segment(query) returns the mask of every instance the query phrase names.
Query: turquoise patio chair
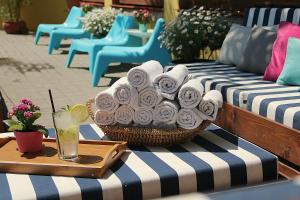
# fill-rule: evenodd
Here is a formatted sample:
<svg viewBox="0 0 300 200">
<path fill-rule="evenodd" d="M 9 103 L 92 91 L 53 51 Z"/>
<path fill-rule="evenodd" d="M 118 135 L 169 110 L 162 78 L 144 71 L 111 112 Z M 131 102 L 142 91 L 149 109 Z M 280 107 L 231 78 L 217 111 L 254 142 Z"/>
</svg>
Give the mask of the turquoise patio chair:
<svg viewBox="0 0 300 200">
<path fill-rule="evenodd" d="M 51 54 L 52 54 L 53 50 L 59 48 L 62 40 L 65 39 L 75 39 L 88 38 L 90 37 L 90 33 L 86 32 L 83 28 L 72 29 L 68 28 L 61 28 L 53 30 L 50 32 L 50 36 L 48 48 L 48 53 Z"/>
<path fill-rule="evenodd" d="M 160 46 L 160 42 L 158 40 L 160 33 L 163 29 L 165 23 L 163 19 L 159 18 L 156 23 L 153 32 L 151 36 L 146 44 L 140 47 L 135 47 L 113 46 L 106 46 L 102 48 L 102 50 L 97 53 L 96 60 L 93 68 L 92 81 L 92 86 L 97 86 L 101 76 L 102 76 L 106 73 L 109 64 L 113 62 L 134 63 L 140 63 L 145 62 L 149 60 L 155 60 L 159 61 L 163 65 L 168 65 L 171 61 L 171 56 L 169 52 L 164 48 Z"/>
<path fill-rule="evenodd" d="M 141 46 L 142 44 L 141 39 L 127 35 L 126 29 L 133 28 L 137 28 L 137 24 L 136 24 L 133 16 L 118 15 L 115 20 L 108 34 L 104 38 L 100 39 L 79 39 L 73 40 L 70 48 L 69 53 L 67 58 L 66 67 L 70 67 L 73 58 L 77 51 L 83 52 L 87 52 L 89 56 L 89 67 L 91 74 L 93 68 L 95 59 L 97 52 L 101 50 L 105 46 Z"/>
<path fill-rule="evenodd" d="M 38 44 L 40 38 L 43 33 L 51 34 L 50 33 L 51 31 L 56 29 L 59 28 L 80 28 L 81 26 L 81 22 L 79 18 L 83 16 L 84 14 L 84 13 L 81 8 L 75 7 L 74 5 L 70 11 L 64 23 L 62 24 L 40 24 L 37 29 L 35 37 L 35 44 Z"/>
</svg>

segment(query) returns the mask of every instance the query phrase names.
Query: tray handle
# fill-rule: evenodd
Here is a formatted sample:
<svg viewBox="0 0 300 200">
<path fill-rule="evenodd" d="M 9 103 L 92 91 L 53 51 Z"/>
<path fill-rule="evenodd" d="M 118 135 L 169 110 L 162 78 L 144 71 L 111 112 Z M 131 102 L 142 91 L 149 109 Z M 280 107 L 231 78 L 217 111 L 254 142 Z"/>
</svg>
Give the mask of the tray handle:
<svg viewBox="0 0 300 200">
<path fill-rule="evenodd" d="M 103 160 L 104 166 L 106 166 L 113 162 L 114 160 L 118 159 L 119 155 L 121 155 L 123 151 L 125 151 L 127 147 L 126 142 L 124 142 L 120 144 L 115 144 L 113 147 L 107 154 Z"/>
<path fill-rule="evenodd" d="M 92 120 L 94 120 L 94 114 L 95 114 L 93 110 L 92 106 L 95 102 L 95 100 L 93 99 L 89 99 L 86 103 L 86 104 L 88 111 L 89 114 Z"/>
</svg>

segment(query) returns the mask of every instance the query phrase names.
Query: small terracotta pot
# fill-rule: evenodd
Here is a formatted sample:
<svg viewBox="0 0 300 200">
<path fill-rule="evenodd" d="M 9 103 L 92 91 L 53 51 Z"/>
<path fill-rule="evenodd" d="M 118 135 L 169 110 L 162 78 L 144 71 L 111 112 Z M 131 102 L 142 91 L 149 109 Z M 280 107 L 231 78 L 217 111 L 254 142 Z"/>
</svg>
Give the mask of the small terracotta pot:
<svg viewBox="0 0 300 200">
<path fill-rule="evenodd" d="M 2 27 L 3 25 L 3 28 L 7 34 L 26 34 L 28 31 L 26 25 L 27 24 L 23 21 L 11 22 L 13 21 L 5 21 L 7 22 L 3 22 Z"/>
<path fill-rule="evenodd" d="M 43 140 L 43 134 L 39 132 L 35 131 L 31 132 L 14 132 L 18 146 L 18 151 L 22 153 L 31 152 L 37 152 L 42 150 L 43 146 L 42 142 Z"/>
</svg>

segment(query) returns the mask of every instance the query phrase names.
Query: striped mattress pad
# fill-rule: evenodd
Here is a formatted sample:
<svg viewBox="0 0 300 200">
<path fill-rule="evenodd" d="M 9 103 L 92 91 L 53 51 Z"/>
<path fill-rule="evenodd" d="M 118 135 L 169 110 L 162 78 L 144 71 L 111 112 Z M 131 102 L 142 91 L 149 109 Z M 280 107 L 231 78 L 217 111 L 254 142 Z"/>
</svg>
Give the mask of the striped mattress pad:
<svg viewBox="0 0 300 200">
<path fill-rule="evenodd" d="M 143 147 L 130 146 L 117 162 L 114 163 L 103 177 L 99 179 L 67 177 L 4 173 L 0 173 L 0 200 L 29 199 L 68 199 L 77 200 L 81 199 L 85 200 L 100 199 L 108 200 L 123 199 L 150 199 L 192 192 L 209 191 L 214 191 L 249 185 L 254 185 L 277 180 L 277 170 L 278 160 L 276 156 L 260 148 L 241 138 L 237 137 L 214 125 L 210 125 L 205 131 L 198 135 L 192 140 L 186 143 L 169 147 Z M 95 124 L 80 125 L 80 131 L 79 136 L 81 140 L 96 140 L 107 139 L 102 130 Z M 49 137 L 55 137 L 55 133 L 54 129 L 49 129 Z M 2 133 L 0 137 L 12 136 L 14 133 Z"/>
<path fill-rule="evenodd" d="M 190 72 L 195 78 L 199 79 L 205 88 L 206 92 L 210 90 L 219 90 L 222 94 L 225 102 L 248 110 L 254 113 L 278 122 L 295 129 L 300 130 L 300 87 L 294 86 L 285 86 L 276 84 L 276 83 L 263 80 L 261 76 L 252 73 L 242 72 L 238 70 L 235 66 L 221 64 L 217 62 L 206 62 L 202 63 L 186 64 Z"/>
</svg>

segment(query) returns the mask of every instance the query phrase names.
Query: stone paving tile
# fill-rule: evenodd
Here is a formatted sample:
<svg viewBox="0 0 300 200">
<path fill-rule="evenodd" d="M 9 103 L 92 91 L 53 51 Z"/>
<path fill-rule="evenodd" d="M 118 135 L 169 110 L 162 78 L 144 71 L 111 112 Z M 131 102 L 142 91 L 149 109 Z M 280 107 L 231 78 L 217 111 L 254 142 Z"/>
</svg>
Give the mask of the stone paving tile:
<svg viewBox="0 0 300 200">
<path fill-rule="evenodd" d="M 34 45 L 34 35 L 8 35 L 0 30 L 0 90 L 3 95 L 8 108 L 9 108 L 21 98 L 26 97 L 32 99 L 34 103 L 40 106 L 43 116 L 38 122 L 48 127 L 52 127 L 51 108 L 48 95 L 48 89 L 51 89 L 54 97 L 56 107 L 59 108 L 68 104 L 85 103 L 88 99 L 93 98 L 96 94 L 109 86 L 119 78 L 126 75 L 127 72 L 133 65 L 125 65 L 113 64 L 108 70 L 107 74 L 100 81 L 97 87 L 91 87 L 91 75 L 88 69 L 88 57 L 84 54 L 77 54 L 74 59 L 70 68 L 64 68 L 65 64 L 70 40 L 64 40 L 62 44 L 62 48 L 53 52 L 53 55 L 48 55 L 47 48 L 48 37 L 42 37 L 38 46 Z"/>
</svg>

